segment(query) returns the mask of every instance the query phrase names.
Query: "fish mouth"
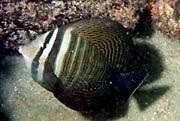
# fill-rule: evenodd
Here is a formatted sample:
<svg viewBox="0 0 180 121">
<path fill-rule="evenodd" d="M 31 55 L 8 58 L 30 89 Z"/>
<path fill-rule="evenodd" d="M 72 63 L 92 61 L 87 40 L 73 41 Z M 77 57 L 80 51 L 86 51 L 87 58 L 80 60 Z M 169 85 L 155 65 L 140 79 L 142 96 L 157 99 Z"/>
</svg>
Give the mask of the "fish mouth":
<svg viewBox="0 0 180 121">
<path fill-rule="evenodd" d="M 23 56 L 25 60 L 30 60 L 30 59 L 26 54 L 24 50 L 23 52 L 23 47 L 21 45 L 18 49 L 18 52 Z"/>
<path fill-rule="evenodd" d="M 26 52 L 23 48 L 23 46 L 19 46 L 18 51 L 22 56 L 27 56 L 26 53 Z"/>
<path fill-rule="evenodd" d="M 23 54 L 22 47 L 21 45 L 18 49 L 18 52 L 21 54 Z"/>
</svg>

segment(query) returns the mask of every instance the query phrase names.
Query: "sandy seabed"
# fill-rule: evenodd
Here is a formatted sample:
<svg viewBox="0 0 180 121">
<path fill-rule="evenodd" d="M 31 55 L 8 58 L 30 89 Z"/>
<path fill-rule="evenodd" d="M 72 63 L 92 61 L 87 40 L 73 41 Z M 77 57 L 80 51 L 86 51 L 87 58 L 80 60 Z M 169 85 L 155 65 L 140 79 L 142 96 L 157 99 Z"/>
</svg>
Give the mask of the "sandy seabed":
<svg viewBox="0 0 180 121">
<path fill-rule="evenodd" d="M 109 113 L 104 111 L 91 115 L 83 115 L 76 111 L 70 109 L 65 106 L 54 97 L 52 93 L 49 92 L 43 88 L 33 81 L 25 65 L 25 63 L 21 55 L 7 56 L 2 60 L 0 62 L 0 111 L 3 116 L 4 121 L 67 121 L 75 121 L 73 120 L 82 121 L 112 121 L 110 120 L 117 121 L 179 121 L 180 117 L 180 107 L 179 109 L 180 101 L 180 59 L 180 43 L 176 42 L 171 42 L 161 33 L 156 30 L 152 37 L 141 39 L 138 40 L 143 43 L 145 49 L 151 53 L 151 58 L 153 66 L 152 72 L 146 81 L 135 93 L 132 97 L 128 104 L 114 110 L 109 118 Z"/>
</svg>

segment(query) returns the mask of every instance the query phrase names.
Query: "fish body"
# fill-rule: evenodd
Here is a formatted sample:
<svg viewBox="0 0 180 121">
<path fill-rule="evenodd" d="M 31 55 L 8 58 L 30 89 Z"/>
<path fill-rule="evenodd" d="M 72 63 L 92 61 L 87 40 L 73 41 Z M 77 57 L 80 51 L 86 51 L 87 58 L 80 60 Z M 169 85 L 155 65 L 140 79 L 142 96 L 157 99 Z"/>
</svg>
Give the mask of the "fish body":
<svg viewBox="0 0 180 121">
<path fill-rule="evenodd" d="M 35 40 L 28 44 L 20 47 L 19 51 L 24 57 L 31 71 L 32 78 L 38 83 L 49 91 L 53 92 L 56 97 L 62 102 L 69 107 L 79 110 L 83 109 L 88 109 L 96 104 L 99 100 L 104 99 L 108 93 L 109 89 L 114 85 L 121 85 L 123 78 L 122 73 L 127 73 L 127 69 L 132 62 L 134 57 L 133 52 L 134 46 L 131 37 L 129 37 L 126 30 L 123 26 L 116 22 L 111 20 L 105 19 L 89 19 L 87 20 L 83 20 L 66 25 L 47 32 L 37 37 Z M 146 74 L 142 75 L 141 73 L 141 79 L 138 79 L 136 85 L 132 87 L 130 94 L 135 90 L 142 81 Z M 129 73 L 132 81 L 135 74 L 133 76 Z M 126 92 L 126 87 L 122 90 Z M 126 77 L 130 77 L 127 74 Z M 123 86 L 117 86 L 121 88 Z"/>
</svg>

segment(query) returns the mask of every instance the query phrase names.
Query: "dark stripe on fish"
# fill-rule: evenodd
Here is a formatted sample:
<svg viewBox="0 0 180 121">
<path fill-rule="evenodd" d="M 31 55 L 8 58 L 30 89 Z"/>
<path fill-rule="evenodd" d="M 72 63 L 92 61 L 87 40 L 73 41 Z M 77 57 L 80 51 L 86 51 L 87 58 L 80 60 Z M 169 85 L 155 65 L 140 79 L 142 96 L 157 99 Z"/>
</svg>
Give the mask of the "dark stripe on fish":
<svg viewBox="0 0 180 121">
<path fill-rule="evenodd" d="M 50 31 L 46 38 L 44 44 L 43 43 L 43 47 L 40 48 L 37 54 L 33 60 L 31 66 L 31 74 L 34 80 L 37 80 L 38 69 L 39 65 L 39 60 L 43 52 L 46 47 L 46 46 L 49 42 L 51 38 L 54 31 Z"/>
<path fill-rule="evenodd" d="M 54 73 L 55 65 L 55 61 L 58 53 L 61 46 L 63 36 L 64 32 L 64 28 L 61 28 L 60 30 L 59 28 L 54 42 L 51 50 L 49 53 L 47 58 L 44 64 L 43 77 L 43 79 L 46 84 L 51 89 L 53 88 L 54 84 L 57 80 L 58 79 Z"/>
</svg>

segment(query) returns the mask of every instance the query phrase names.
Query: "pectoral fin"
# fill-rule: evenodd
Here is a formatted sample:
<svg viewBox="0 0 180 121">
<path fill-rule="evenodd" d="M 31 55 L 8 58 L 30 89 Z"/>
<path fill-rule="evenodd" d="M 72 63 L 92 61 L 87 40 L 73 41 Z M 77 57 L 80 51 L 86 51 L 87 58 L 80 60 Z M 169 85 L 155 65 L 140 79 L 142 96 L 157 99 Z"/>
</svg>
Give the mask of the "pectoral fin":
<svg viewBox="0 0 180 121">
<path fill-rule="evenodd" d="M 128 73 L 121 74 L 117 75 L 116 79 L 114 83 L 114 87 L 117 92 L 126 99 L 128 99 L 137 89 L 143 82 L 146 78 L 148 75 L 149 74 L 147 69 L 144 69 L 140 70 L 136 70 L 132 72 Z"/>
</svg>

